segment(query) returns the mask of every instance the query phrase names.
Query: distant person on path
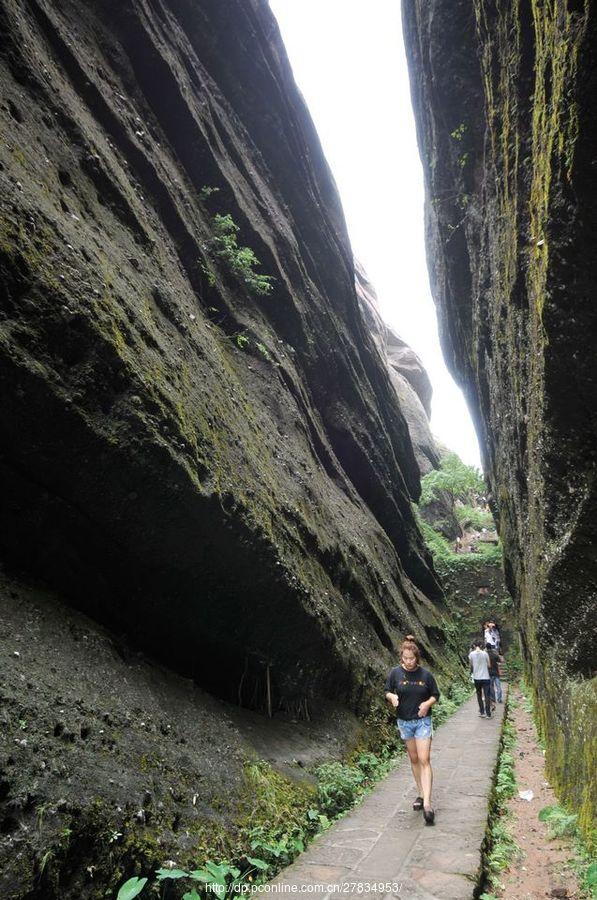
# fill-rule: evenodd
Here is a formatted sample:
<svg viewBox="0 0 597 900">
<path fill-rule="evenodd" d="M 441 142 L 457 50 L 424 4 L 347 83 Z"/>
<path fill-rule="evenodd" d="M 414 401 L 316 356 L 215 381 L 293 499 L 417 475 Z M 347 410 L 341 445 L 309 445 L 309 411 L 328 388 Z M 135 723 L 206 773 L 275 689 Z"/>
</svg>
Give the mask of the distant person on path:
<svg viewBox="0 0 597 900">
<path fill-rule="evenodd" d="M 481 641 L 477 641 L 474 648 L 469 654 L 469 662 L 475 686 L 479 708 L 479 715 L 482 717 L 491 718 L 490 683 L 490 676 L 489 672 L 490 660 L 487 651 L 483 650 Z"/>
<path fill-rule="evenodd" d="M 501 643 L 501 635 L 500 630 L 494 621 L 490 622 L 490 627 L 491 633 L 493 637 L 496 650 L 500 653 Z"/>
<path fill-rule="evenodd" d="M 490 644 L 493 648 L 494 644 L 493 637 L 491 633 L 489 620 L 483 623 L 484 635 L 484 645 Z"/>
<path fill-rule="evenodd" d="M 499 651 L 501 639 L 499 630 L 494 622 L 490 621 L 485 623 L 484 630 L 484 637 L 485 645 L 489 643 L 493 648 Z"/>
<path fill-rule="evenodd" d="M 503 699 L 499 668 L 499 664 L 503 659 L 497 650 L 493 648 L 490 644 L 486 644 L 485 648 L 490 660 L 489 670 L 490 680 L 490 695 L 493 705 L 497 702 L 502 703 Z"/>
<path fill-rule="evenodd" d="M 420 666 L 420 652 L 418 646 L 413 641 L 403 641 L 400 653 L 401 665 L 395 667 L 390 671 L 385 688 L 385 697 L 392 708 L 397 710 L 397 727 L 407 749 L 415 782 L 419 793 L 413 804 L 413 809 L 418 810 L 422 809 L 426 825 L 433 825 L 435 814 L 431 804 L 433 776 L 430 760 L 432 733 L 431 709 L 440 696 L 436 681 L 431 673 Z"/>
</svg>

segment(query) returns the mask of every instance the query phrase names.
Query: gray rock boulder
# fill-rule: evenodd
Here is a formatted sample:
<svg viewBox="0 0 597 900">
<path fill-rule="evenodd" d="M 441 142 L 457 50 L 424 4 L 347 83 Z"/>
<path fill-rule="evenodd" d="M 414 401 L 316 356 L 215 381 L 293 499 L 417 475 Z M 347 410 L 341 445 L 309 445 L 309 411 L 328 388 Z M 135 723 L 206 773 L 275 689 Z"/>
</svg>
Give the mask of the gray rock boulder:
<svg viewBox="0 0 597 900">
<path fill-rule="evenodd" d="M 439 465 L 441 455 L 431 431 L 429 422 L 432 387 L 427 373 L 419 357 L 399 335 L 385 323 L 381 315 L 376 292 L 361 264 L 355 260 L 355 277 L 358 297 L 365 320 L 381 357 L 389 372 L 392 385 L 399 400 L 399 404 L 407 423 L 421 477 Z"/>
</svg>

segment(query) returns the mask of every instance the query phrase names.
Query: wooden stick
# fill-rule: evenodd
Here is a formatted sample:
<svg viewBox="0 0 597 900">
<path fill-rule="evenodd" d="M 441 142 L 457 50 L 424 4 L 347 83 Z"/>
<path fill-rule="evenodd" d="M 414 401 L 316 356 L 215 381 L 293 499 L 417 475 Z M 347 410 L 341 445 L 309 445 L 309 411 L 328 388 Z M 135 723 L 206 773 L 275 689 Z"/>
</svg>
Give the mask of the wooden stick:
<svg viewBox="0 0 597 900">
<path fill-rule="evenodd" d="M 270 670 L 270 666 L 268 663 L 266 671 L 266 680 L 267 702 L 267 709 L 268 717 L 272 719 L 272 706 L 271 689 Z"/>
<path fill-rule="evenodd" d="M 249 656 L 245 655 L 245 664 L 244 669 L 241 676 L 239 685 L 238 690 L 238 705 L 242 707 L 242 688 L 245 677 L 247 673 L 248 665 L 248 657 Z"/>
</svg>

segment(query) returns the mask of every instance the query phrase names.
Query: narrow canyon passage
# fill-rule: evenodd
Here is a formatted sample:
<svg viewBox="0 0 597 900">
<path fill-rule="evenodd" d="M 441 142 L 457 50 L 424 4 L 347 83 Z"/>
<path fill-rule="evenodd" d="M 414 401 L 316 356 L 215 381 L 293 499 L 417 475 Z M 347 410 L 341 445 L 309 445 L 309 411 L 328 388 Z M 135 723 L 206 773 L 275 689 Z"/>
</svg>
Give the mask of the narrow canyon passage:
<svg viewBox="0 0 597 900">
<path fill-rule="evenodd" d="M 326 77 L 341 145 L 358 148 L 355 191 L 366 212 L 348 216 L 328 154 L 293 69 L 274 11 L 283 0 L 0 0 L 0 897 L 4 900 L 194 900 L 272 881 L 298 857 L 294 873 L 322 865 L 335 885 L 355 873 L 396 878 L 413 897 L 468 896 L 477 889 L 494 767 L 500 780 L 500 724 L 475 715 L 468 653 L 487 653 L 478 690 L 524 675 L 535 710 L 548 781 L 587 856 L 595 849 L 597 729 L 595 495 L 597 456 L 595 191 L 597 14 L 593 3 L 568 0 L 404 0 L 402 81 L 393 66 L 401 41 L 398 4 L 294 3 L 294 15 L 319 15 L 304 31 L 313 72 L 321 46 Z M 427 829 L 405 804 L 412 791 L 405 765 L 388 775 L 400 746 L 384 688 L 389 672 L 405 664 L 405 647 L 427 672 L 412 681 L 428 714 L 436 697 L 437 826 Z M 413 112 L 422 175 L 416 213 L 402 204 L 416 180 L 400 162 Z M 348 92 L 331 56 L 348 36 L 352 91 Z M 430 717 L 405 708 L 408 729 Z M 367 124 L 373 111 L 391 128 L 378 132 Z M 362 814 L 368 819 L 351 837 L 346 824 Z M 379 88 L 363 88 L 375 60 Z M 341 818 L 385 775 L 360 808 Z M 477 431 L 471 438 L 463 394 Z M 435 335 L 435 311 L 448 377 Z"/>
</svg>

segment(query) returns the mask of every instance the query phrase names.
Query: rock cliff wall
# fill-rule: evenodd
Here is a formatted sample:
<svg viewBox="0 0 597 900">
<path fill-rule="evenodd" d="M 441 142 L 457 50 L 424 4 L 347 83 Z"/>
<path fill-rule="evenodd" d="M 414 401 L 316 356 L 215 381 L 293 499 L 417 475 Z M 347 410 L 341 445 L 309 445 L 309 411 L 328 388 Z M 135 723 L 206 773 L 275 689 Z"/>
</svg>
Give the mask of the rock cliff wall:
<svg viewBox="0 0 597 900">
<path fill-rule="evenodd" d="M 355 295 L 353 263 L 338 195 L 307 111 L 296 88 L 274 19 L 266 2 L 141 2 L 133 4 L 3 0 L 0 4 L 1 64 L 0 236 L 1 550 L 7 564 L 42 578 L 89 615 L 134 637 L 138 644 L 222 697 L 262 705 L 269 689 L 275 705 L 296 706 L 310 696 L 332 694 L 357 709 L 377 684 L 402 628 L 417 631 L 431 661 L 442 665 L 439 619 L 430 598 L 440 598 L 439 589 L 410 510 L 420 478 L 407 427 L 388 378 L 365 328 Z"/>
<path fill-rule="evenodd" d="M 389 371 L 391 383 L 396 393 L 399 406 L 405 418 L 420 474 L 423 476 L 439 465 L 441 455 L 430 428 L 432 386 L 428 375 L 419 357 L 385 322 L 381 316 L 377 294 L 362 266 L 357 261 L 355 265 L 357 296 L 367 325 L 382 359 Z"/>
<path fill-rule="evenodd" d="M 0 578 L 0 893 L 8 898 L 98 897 L 134 872 L 149 872 L 168 858 L 190 863 L 229 850 L 260 792 L 278 796 L 251 763 L 256 754 L 295 767 L 354 746 L 402 634 L 413 630 L 438 674 L 452 671 L 437 603 L 443 598 L 410 507 L 419 492 L 419 469 L 404 416 L 357 302 L 352 255 L 336 188 L 292 75 L 274 19 L 265 0 L 144 0 L 124 4 L 106 0 L 0 0 L 0 562 L 5 571 Z M 289 810 L 310 803 L 314 788 L 281 786 Z"/>
<path fill-rule="evenodd" d="M 594 183 L 597 148 L 595 117 L 597 17 L 593 3 L 583 2 L 523 0 L 513 3 L 496 0 L 414 0 L 403 5 L 413 96 L 426 181 L 428 252 L 445 356 L 468 397 L 476 422 L 504 544 L 509 587 L 517 599 L 526 662 L 534 685 L 547 749 L 548 772 L 565 802 L 581 811 L 581 822 L 588 835 L 597 802 L 594 776 L 597 754 L 596 720 L 595 639 L 597 586 L 595 492 L 597 383 L 594 347 L 597 319 L 594 291 L 597 263 L 593 248 L 597 226 L 597 207 Z"/>
</svg>

